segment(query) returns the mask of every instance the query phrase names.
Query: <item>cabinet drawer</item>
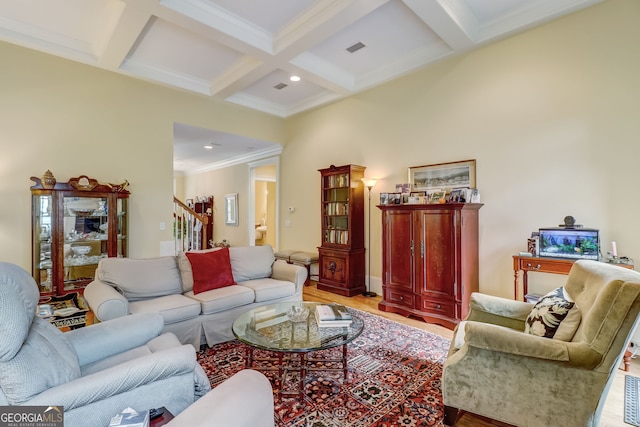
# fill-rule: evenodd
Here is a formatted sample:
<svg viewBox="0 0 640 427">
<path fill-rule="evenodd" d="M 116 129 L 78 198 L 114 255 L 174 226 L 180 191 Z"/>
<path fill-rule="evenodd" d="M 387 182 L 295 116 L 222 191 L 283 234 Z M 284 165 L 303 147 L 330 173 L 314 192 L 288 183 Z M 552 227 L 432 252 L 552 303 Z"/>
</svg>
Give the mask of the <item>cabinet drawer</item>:
<svg viewBox="0 0 640 427">
<path fill-rule="evenodd" d="M 420 310 L 436 314 L 440 314 L 451 318 L 455 318 L 455 303 L 452 301 L 446 301 L 446 302 L 424 298 L 420 298 Z"/>
<path fill-rule="evenodd" d="M 393 289 L 387 289 L 385 301 L 386 300 L 390 302 L 406 306 L 412 308 L 414 307 L 414 295 L 410 294 L 399 292 Z"/>
<path fill-rule="evenodd" d="M 527 271 L 532 271 L 551 272 L 561 274 L 568 274 L 572 264 L 571 262 L 567 263 L 566 261 L 562 260 L 548 259 L 534 258 L 532 259 L 521 259 L 520 264 L 520 269 Z"/>
</svg>

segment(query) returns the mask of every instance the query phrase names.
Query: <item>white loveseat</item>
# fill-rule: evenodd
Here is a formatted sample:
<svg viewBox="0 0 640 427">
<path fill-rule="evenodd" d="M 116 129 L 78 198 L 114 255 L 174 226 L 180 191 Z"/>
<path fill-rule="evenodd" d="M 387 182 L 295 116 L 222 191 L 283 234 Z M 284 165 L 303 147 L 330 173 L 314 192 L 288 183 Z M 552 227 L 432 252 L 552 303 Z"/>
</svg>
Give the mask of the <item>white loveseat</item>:
<svg viewBox="0 0 640 427">
<path fill-rule="evenodd" d="M 242 313 L 256 307 L 279 302 L 302 301 L 302 290 L 307 274 L 306 268 L 275 259 L 272 246 L 229 247 L 229 255 L 233 277 L 237 285 L 229 286 L 198 293 L 193 293 L 193 279 L 190 262 L 185 254 L 145 259 L 119 258 L 104 258 L 99 263 L 94 280 L 84 289 L 84 297 L 97 318 L 102 321 L 137 313 L 159 312 L 165 320 L 163 332 L 173 332 L 183 344 L 191 344 L 197 349 L 202 344 L 211 345 L 234 338 L 231 328 L 233 321 Z"/>
</svg>

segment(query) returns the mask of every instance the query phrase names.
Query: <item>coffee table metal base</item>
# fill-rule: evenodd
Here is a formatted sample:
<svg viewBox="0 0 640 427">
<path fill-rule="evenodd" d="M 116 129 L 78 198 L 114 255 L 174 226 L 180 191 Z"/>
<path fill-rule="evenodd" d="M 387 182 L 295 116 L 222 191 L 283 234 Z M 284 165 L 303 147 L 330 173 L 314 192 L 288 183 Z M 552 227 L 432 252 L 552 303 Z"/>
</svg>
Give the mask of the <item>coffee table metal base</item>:
<svg viewBox="0 0 640 427">
<path fill-rule="evenodd" d="M 246 360 L 246 369 L 269 370 L 278 370 L 279 389 L 278 394 L 281 396 L 293 396 L 297 395 L 301 403 L 304 401 L 304 385 L 308 371 L 341 371 L 343 374 L 343 378 L 346 382 L 348 375 L 347 352 L 347 344 L 342 344 L 341 355 L 340 359 L 310 358 L 307 356 L 315 351 L 281 352 L 270 350 L 277 353 L 277 357 L 273 358 L 258 358 L 254 357 L 254 347 L 248 346 Z M 298 391 L 284 390 L 287 377 L 291 372 L 299 372 Z M 342 367 L 335 368 L 323 366 L 324 367 L 309 366 L 309 362 L 313 363 L 318 362 L 333 364 L 340 364 Z M 271 368 L 262 366 L 255 366 L 253 362 L 274 362 L 278 361 L 278 367 Z"/>
</svg>

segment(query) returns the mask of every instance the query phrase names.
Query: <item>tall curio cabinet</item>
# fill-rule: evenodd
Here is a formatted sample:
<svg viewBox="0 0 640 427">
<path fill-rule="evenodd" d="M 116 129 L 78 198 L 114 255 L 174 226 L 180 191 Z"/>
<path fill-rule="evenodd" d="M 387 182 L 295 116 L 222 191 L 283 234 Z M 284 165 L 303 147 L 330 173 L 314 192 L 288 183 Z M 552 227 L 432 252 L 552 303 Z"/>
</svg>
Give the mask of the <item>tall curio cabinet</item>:
<svg viewBox="0 0 640 427">
<path fill-rule="evenodd" d="M 317 285 L 318 289 L 328 291 L 346 296 L 352 296 L 365 291 L 365 259 L 364 236 L 364 185 L 362 181 L 364 175 L 365 167 L 355 165 L 333 166 L 319 170 L 321 177 L 321 224 L 322 244 L 319 248 L 319 279 Z"/>
<path fill-rule="evenodd" d="M 126 257 L 128 244 L 127 216 L 129 191 L 126 190 L 127 182 L 119 185 L 101 184 L 94 179 L 84 176 L 73 178 L 66 182 L 56 182 L 48 170 L 42 178 L 30 177 L 36 183 L 31 187 L 32 199 L 32 274 L 39 287 L 42 297 L 79 292 L 94 278 L 98 262 L 104 257 Z"/>
</svg>

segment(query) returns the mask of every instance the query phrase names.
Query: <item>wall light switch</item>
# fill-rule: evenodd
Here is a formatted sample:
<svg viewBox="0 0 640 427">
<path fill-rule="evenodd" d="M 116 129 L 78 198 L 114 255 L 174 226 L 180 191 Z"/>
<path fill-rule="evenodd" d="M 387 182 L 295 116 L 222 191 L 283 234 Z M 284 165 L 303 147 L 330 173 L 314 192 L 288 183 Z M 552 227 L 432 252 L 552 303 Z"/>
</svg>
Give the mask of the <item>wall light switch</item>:
<svg viewBox="0 0 640 427">
<path fill-rule="evenodd" d="M 284 226 L 287 227 L 291 227 L 292 225 L 291 220 L 285 220 L 284 222 Z"/>
<path fill-rule="evenodd" d="M 165 230 L 166 226 L 165 222 L 160 222 L 160 230 L 163 231 Z"/>
</svg>

